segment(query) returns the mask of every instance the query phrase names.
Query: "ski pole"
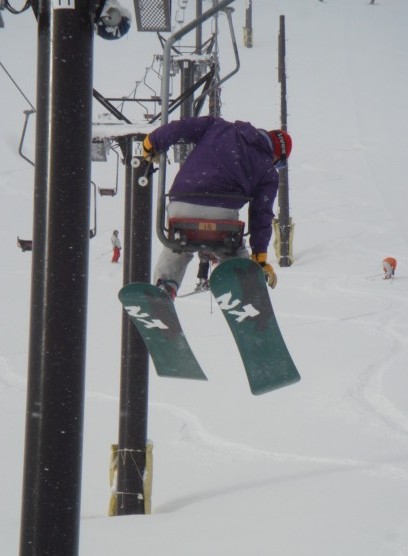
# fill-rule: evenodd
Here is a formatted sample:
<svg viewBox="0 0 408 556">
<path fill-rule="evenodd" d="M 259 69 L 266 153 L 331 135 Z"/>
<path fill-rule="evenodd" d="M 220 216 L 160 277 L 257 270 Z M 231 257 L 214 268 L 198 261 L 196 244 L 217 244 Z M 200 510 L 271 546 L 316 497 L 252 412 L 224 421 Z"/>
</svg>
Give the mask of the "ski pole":
<svg viewBox="0 0 408 556">
<path fill-rule="evenodd" d="M 97 260 L 101 259 L 104 256 L 111 253 L 111 250 L 110 250 L 108 251 L 107 251 L 101 254 L 97 257 Z"/>
<path fill-rule="evenodd" d="M 365 277 L 368 279 L 373 278 L 379 276 L 383 276 L 383 273 L 379 273 Z"/>
</svg>

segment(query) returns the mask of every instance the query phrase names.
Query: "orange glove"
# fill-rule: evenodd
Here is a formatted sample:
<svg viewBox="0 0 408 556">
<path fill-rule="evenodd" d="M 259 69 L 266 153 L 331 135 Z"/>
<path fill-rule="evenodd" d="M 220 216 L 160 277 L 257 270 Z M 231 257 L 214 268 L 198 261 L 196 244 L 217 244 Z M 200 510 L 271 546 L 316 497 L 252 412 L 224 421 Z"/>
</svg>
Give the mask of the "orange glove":
<svg viewBox="0 0 408 556">
<path fill-rule="evenodd" d="M 147 134 L 143 141 L 143 158 L 148 162 L 154 163 L 158 163 L 159 161 L 160 154 L 154 150 L 154 148 L 150 140 L 149 134 L 148 136 Z"/>
<path fill-rule="evenodd" d="M 267 253 L 261 253 L 257 254 L 253 253 L 250 258 L 261 266 L 264 273 L 268 286 L 272 288 L 272 289 L 276 287 L 277 283 L 277 276 L 272 267 L 267 261 Z"/>
</svg>

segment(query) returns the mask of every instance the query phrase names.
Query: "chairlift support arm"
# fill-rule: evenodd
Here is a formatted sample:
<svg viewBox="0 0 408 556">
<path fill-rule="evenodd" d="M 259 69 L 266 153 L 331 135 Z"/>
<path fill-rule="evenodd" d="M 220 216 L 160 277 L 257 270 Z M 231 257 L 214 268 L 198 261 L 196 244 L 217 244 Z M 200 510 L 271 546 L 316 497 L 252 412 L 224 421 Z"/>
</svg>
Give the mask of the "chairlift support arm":
<svg viewBox="0 0 408 556">
<path fill-rule="evenodd" d="M 19 146 L 19 155 L 30 164 L 34 167 L 35 165 L 28 157 L 23 154 L 23 145 L 27 128 L 28 124 L 29 117 L 34 113 L 35 113 L 35 109 L 29 109 L 31 110 L 26 110 L 24 111 L 25 117 L 25 119 L 21 138 Z"/>
<path fill-rule="evenodd" d="M 171 51 L 175 43 L 205 21 L 217 13 L 227 8 L 234 0 L 223 0 L 180 29 L 168 38 L 164 46 L 163 53 L 163 74 L 161 86 L 162 111 L 161 116 L 161 125 L 168 124 L 169 104 L 169 87 L 170 85 L 169 72 L 171 65 Z M 158 185 L 158 196 L 156 226 L 156 232 L 159 239 L 165 246 L 171 249 L 178 249 L 181 244 L 177 241 L 168 239 L 164 233 L 165 213 L 165 188 L 166 166 L 166 153 L 160 153 L 160 159 Z M 236 43 L 234 49 L 237 55 Z M 214 86 L 219 86 L 220 81 Z"/>
<path fill-rule="evenodd" d="M 114 106 L 100 93 L 95 89 L 93 89 L 93 95 L 95 99 L 99 102 L 113 115 L 119 120 L 121 120 L 125 122 L 126 123 L 131 124 L 132 122 L 128 119 Z"/>
<path fill-rule="evenodd" d="M 221 79 L 216 81 L 197 98 L 194 102 L 195 106 L 201 101 L 212 91 L 217 88 L 240 70 L 240 63 L 238 49 L 234 31 L 232 21 L 232 9 L 230 8 L 225 10 L 227 16 L 233 47 L 235 59 L 236 64 L 234 69 L 229 73 Z"/>
</svg>

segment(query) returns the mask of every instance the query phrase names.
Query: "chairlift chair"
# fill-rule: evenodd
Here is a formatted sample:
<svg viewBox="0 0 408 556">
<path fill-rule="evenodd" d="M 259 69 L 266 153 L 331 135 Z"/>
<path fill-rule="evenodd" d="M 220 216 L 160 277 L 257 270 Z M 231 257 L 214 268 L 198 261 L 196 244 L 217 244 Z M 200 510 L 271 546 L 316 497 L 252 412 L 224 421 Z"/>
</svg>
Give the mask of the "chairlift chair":
<svg viewBox="0 0 408 556">
<path fill-rule="evenodd" d="M 17 235 L 17 246 L 23 251 L 21 252 L 32 251 L 32 240 L 28 240 L 20 239 Z"/>
<path fill-rule="evenodd" d="M 165 227 L 166 212 L 165 208 L 166 192 L 166 154 L 161 152 L 159 163 L 159 175 L 157 191 L 158 198 L 157 207 L 156 230 L 158 239 L 168 248 L 176 252 L 189 251 L 199 251 L 205 248 L 229 250 L 233 255 L 242 243 L 244 232 L 244 223 L 236 220 L 228 221 L 193 219 L 169 219 L 169 228 Z M 221 0 L 221 1 L 169 37 L 163 46 L 163 73 L 161 87 L 162 111 L 160 115 L 162 124 L 168 123 L 169 111 L 176 107 L 170 103 L 169 95 L 171 60 L 171 53 L 175 43 L 193 29 L 223 9 L 226 12 L 235 56 L 236 66 L 226 77 L 216 79 L 198 98 L 198 102 L 212 92 L 239 70 L 240 65 L 237 46 L 233 30 L 231 14 L 232 10 L 226 8 L 235 0 Z M 252 199 L 244 199 L 246 203 Z"/>
<path fill-rule="evenodd" d="M 93 188 L 93 226 L 89 232 L 89 238 L 91 239 L 95 237 L 97 233 L 97 222 L 96 199 L 96 184 L 91 180 L 91 184 Z M 32 251 L 33 245 L 33 240 L 22 239 L 17 235 L 17 246 L 23 251 L 21 252 Z"/>
<path fill-rule="evenodd" d="M 98 191 L 101 196 L 111 196 L 111 197 L 115 196 L 117 192 L 116 189 L 108 188 L 104 188 L 98 187 Z"/>
<path fill-rule="evenodd" d="M 31 252 L 33 247 L 33 241 L 31 240 L 27 240 L 17 237 L 17 245 L 21 250 L 23 252 L 27 252 L 25 251 Z M 92 229 L 91 229 L 89 233 L 90 240 L 96 236 L 96 227 Z"/>
<path fill-rule="evenodd" d="M 244 221 L 234 220 L 200 219 L 194 218 L 170 218 L 168 231 L 169 239 L 178 242 L 180 251 L 216 251 L 222 250 L 225 254 L 235 255 L 238 248 L 242 245 L 245 225 Z M 173 250 L 177 251 L 177 247 Z"/>
<path fill-rule="evenodd" d="M 111 149 L 115 154 L 117 158 L 116 165 L 116 170 L 115 187 L 113 188 L 104 188 L 98 187 L 98 191 L 101 197 L 102 196 L 110 196 L 112 197 L 116 195 L 118 190 L 119 167 L 119 154 L 115 149 L 111 147 Z"/>
</svg>

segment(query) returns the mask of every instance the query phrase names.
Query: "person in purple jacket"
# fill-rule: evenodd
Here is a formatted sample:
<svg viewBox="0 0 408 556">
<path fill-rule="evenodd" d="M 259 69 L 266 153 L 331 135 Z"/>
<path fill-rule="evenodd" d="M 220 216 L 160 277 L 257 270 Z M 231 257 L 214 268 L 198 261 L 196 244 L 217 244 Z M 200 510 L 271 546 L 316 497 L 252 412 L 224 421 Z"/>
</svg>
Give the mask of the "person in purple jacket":
<svg viewBox="0 0 408 556">
<path fill-rule="evenodd" d="M 265 131 L 243 121 L 228 122 L 218 117 L 207 116 L 186 118 L 161 126 L 145 137 L 143 144 L 145 160 L 157 161 L 158 155 L 177 143 L 194 143 L 194 147 L 177 174 L 169 192 L 168 217 L 230 220 L 239 219 L 239 211 L 250 198 L 249 209 L 251 259 L 262 265 L 269 287 L 274 288 L 278 280 L 271 264 L 267 262 L 267 252 L 272 233 L 273 205 L 278 189 L 278 169 L 285 165 L 292 148 L 291 136 L 282 130 Z M 194 256 L 188 252 L 176 253 L 165 247 L 160 254 L 154 273 L 154 283 L 166 290 L 173 300 L 181 284 L 188 264 Z M 249 253 L 244 243 L 237 251 L 236 256 L 249 258 Z M 229 256 L 216 252 L 216 259 L 221 261 Z"/>
</svg>

